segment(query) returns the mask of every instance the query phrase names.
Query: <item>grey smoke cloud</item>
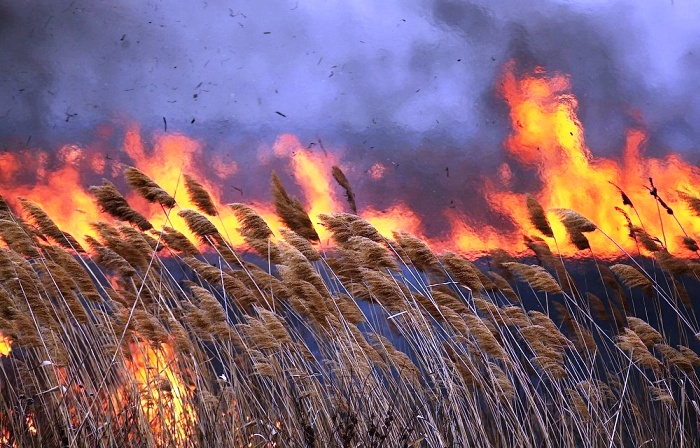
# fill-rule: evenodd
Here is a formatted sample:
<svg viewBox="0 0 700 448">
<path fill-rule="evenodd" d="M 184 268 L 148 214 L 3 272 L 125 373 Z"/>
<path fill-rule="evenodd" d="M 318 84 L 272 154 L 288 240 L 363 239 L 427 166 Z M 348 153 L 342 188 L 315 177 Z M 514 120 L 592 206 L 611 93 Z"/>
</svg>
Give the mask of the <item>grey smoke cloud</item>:
<svg viewBox="0 0 700 448">
<path fill-rule="evenodd" d="M 692 156 L 699 138 L 700 101 L 695 87 L 700 74 L 700 6 L 697 1 L 521 1 L 397 0 L 351 2 L 278 0 L 168 2 L 132 0 L 111 1 L 91 0 L 21 1 L 0 0 L 0 143 L 33 135 L 33 142 L 62 143 L 66 139 L 87 139 L 99 123 L 138 121 L 146 129 L 161 129 L 163 116 L 171 129 L 210 139 L 271 140 L 281 132 L 293 132 L 310 142 L 321 134 L 326 142 L 349 149 L 343 157 L 402 162 L 405 175 L 395 181 L 394 187 L 421 192 L 420 178 L 430 184 L 435 197 L 453 197 L 455 189 L 468 188 L 468 180 L 458 184 L 435 180 L 449 162 L 454 173 L 487 170 L 498 162 L 509 127 L 506 107 L 496 92 L 499 76 L 507 59 L 516 58 L 523 67 L 543 66 L 546 70 L 570 73 L 588 143 L 596 154 L 611 154 L 620 150 L 626 129 L 640 116 L 650 131 L 651 151 L 676 150 Z M 236 157 L 252 157 L 241 148 Z"/>
</svg>

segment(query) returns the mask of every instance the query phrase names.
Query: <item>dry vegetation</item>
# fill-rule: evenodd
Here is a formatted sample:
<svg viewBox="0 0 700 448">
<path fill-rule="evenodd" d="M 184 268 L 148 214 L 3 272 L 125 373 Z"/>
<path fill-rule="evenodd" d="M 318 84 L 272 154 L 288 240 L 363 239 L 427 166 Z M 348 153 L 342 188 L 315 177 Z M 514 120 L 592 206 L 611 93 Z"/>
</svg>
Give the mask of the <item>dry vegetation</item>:
<svg viewBox="0 0 700 448">
<path fill-rule="evenodd" d="M 591 446 L 694 446 L 699 434 L 698 325 L 693 301 L 685 286 L 694 284 L 700 265 L 672 256 L 639 228 L 630 225 L 631 235 L 654 253 L 652 258 L 624 258 L 609 266 L 589 258 L 597 278 L 578 285 L 566 264 L 540 236 L 527 237 L 539 264 L 513 260 L 502 250 L 494 250 L 487 270 L 455 253 L 434 254 L 421 240 L 402 232 L 386 240 L 370 224 L 351 214 L 323 215 L 323 224 L 334 234 L 335 246 L 321 253 L 312 242 L 319 238 L 299 202 L 288 195 L 277 176 L 272 177 L 275 206 L 288 227 L 277 240 L 254 210 L 242 204 L 233 204 L 247 242 L 264 260 L 264 269 L 245 260 L 205 216 L 218 214 L 202 185 L 188 176 L 186 186 L 201 210 L 175 210 L 174 199 L 138 170 L 127 170 L 127 182 L 143 196 L 184 217 L 201 242 L 192 242 L 173 228 L 154 229 L 109 182 L 92 189 L 98 202 L 117 223 L 97 223 L 85 249 L 61 230 L 37 205 L 23 199 L 23 210 L 14 212 L 0 200 L 0 327 L 6 352 L 0 359 L 0 442 L 5 446 L 260 446 L 320 447 Z M 590 247 L 584 234 L 600 229 L 572 210 L 557 209 L 573 243 L 583 250 Z M 526 198 L 536 228 L 552 242 L 554 237 L 545 212 L 533 197 Z M 354 203 L 348 179 L 335 174 Z M 599 298 L 586 287 L 603 291 Z"/>
</svg>

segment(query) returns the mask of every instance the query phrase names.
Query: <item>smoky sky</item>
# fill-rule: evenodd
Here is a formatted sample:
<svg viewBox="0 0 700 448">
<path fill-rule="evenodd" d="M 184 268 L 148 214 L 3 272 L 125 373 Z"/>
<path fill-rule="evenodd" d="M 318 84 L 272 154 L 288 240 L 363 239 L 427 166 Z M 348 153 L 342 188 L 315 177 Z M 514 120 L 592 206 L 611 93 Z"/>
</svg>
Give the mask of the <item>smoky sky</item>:
<svg viewBox="0 0 700 448">
<path fill-rule="evenodd" d="M 403 174 L 394 187 L 418 193 L 431 181 L 431 192 L 450 202 L 454 196 L 441 193 L 468 186 L 468 180 L 455 185 L 454 174 L 492 169 L 503 155 L 502 143 L 509 132 L 508 109 L 496 90 L 505 62 L 514 58 L 523 71 L 536 66 L 570 75 L 588 145 L 596 155 L 618 154 L 627 128 L 638 125 L 649 131 L 649 150 L 661 153 L 672 150 L 694 157 L 700 130 L 700 99 L 696 91 L 700 72 L 700 3 L 696 1 L 558 1 L 524 2 L 519 0 L 477 1 L 442 0 L 326 1 L 278 0 L 164 2 L 136 0 L 102 1 L 98 0 L 0 1 L 0 143 L 31 140 L 46 146 L 89 138 L 99 124 L 138 122 L 145 130 L 162 128 L 164 116 L 170 129 L 213 141 L 272 141 L 279 133 L 294 132 L 306 142 L 322 137 L 331 146 L 346 148 L 342 157 L 401 164 Z M 452 184 L 442 177 L 447 166 L 452 166 Z M 251 155 L 242 147 L 235 156 L 244 160 Z"/>
</svg>

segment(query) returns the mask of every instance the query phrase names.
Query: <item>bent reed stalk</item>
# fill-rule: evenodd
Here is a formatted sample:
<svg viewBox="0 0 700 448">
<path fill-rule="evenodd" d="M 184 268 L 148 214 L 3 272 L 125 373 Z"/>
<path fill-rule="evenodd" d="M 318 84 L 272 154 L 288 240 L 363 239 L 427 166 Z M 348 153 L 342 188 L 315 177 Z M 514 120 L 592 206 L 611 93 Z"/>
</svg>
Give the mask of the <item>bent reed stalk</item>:
<svg viewBox="0 0 700 448">
<path fill-rule="evenodd" d="M 663 272 L 656 272 L 648 259 L 628 257 L 608 266 L 592 258 L 601 275 L 582 278 L 541 236 L 528 236 L 528 245 L 541 264 L 530 264 L 494 247 L 488 265 L 451 252 L 436 254 L 420 238 L 398 231 L 388 240 L 358 216 L 338 213 L 320 216 L 335 244 L 322 252 L 314 242 L 319 238 L 299 201 L 288 196 L 276 174 L 272 181 L 277 210 L 288 227 L 275 236 L 261 216 L 244 204 L 231 204 L 250 247 L 265 259 L 257 266 L 238 253 L 207 217 L 218 214 L 202 184 L 187 175 L 186 186 L 199 210 L 177 211 L 204 246 L 199 246 L 171 226 L 155 230 L 108 181 L 91 190 L 105 212 L 124 223 L 96 223 L 86 249 L 60 230 L 39 205 L 22 199 L 26 220 L 0 200 L 0 442 L 5 446 L 227 446 L 394 447 L 455 446 L 692 446 L 700 437 L 698 326 L 691 291 L 697 291 L 698 264 L 672 256 L 652 244 Z M 601 230 L 573 210 L 556 209 L 576 246 L 591 249 L 583 233 Z M 143 195 L 169 208 L 177 204 L 141 171 L 129 169 L 130 184 Z M 555 236 L 541 206 L 529 195 L 526 204 L 536 229 L 547 239 Z M 335 175 L 351 197 L 345 176 Z"/>
</svg>

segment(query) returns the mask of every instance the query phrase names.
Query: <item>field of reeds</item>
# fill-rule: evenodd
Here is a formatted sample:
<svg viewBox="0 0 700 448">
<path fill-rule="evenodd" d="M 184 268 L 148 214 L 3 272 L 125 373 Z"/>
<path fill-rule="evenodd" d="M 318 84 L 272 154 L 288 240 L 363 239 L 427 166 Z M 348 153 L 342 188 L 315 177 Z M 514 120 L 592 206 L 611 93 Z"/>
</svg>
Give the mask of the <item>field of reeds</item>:
<svg viewBox="0 0 700 448">
<path fill-rule="evenodd" d="M 700 264 L 668 254 L 661 241 L 630 222 L 630 235 L 649 256 L 621 254 L 616 262 L 596 260 L 585 234 L 602 230 L 573 210 L 554 210 L 584 258 L 573 261 L 560 257 L 547 214 L 533 197 L 527 199 L 531 219 L 540 234 L 526 237 L 533 257 L 516 259 L 496 247 L 486 259 L 474 261 L 452 252 L 434 253 L 419 238 L 400 232 L 387 239 L 354 214 L 323 214 L 321 223 L 333 234 L 333 245 L 319 252 L 316 231 L 300 202 L 289 195 L 275 175 L 272 184 L 277 213 L 288 228 L 275 237 L 263 219 L 248 205 L 231 203 L 242 233 L 255 256 L 236 250 L 214 224 L 218 213 L 207 193 L 191 176 L 184 179 L 197 210 L 180 209 L 170 195 L 137 169 L 125 170 L 127 184 L 149 201 L 163 205 L 163 214 L 180 214 L 200 241 L 193 241 L 171 227 L 156 229 L 107 181 L 91 190 L 109 222 L 93 223 L 94 233 L 84 244 L 60 230 L 40 206 L 25 199 L 16 211 L 0 200 L 0 348 L 0 444 L 13 447 L 49 446 L 374 447 L 532 447 L 695 446 L 700 438 L 698 329 L 693 293 L 699 291 Z"/>
</svg>

